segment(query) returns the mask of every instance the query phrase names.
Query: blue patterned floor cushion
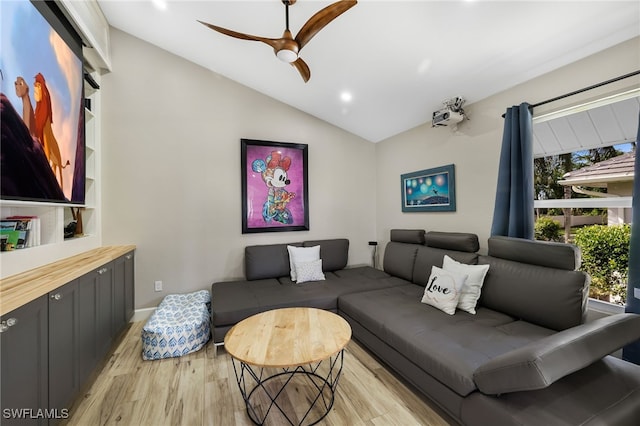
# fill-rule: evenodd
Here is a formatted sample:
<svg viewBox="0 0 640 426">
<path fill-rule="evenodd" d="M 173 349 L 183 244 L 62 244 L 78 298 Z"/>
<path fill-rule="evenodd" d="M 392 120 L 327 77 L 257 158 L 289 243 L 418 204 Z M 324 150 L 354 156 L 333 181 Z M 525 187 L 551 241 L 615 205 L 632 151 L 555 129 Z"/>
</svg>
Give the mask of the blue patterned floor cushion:
<svg viewBox="0 0 640 426">
<path fill-rule="evenodd" d="M 210 337 L 210 309 L 211 295 L 206 289 L 195 293 L 167 295 L 160 304 L 149 320 L 144 326 L 142 332 L 142 356 L 144 360 L 153 360 L 181 356 L 201 349 L 208 341 Z"/>
</svg>

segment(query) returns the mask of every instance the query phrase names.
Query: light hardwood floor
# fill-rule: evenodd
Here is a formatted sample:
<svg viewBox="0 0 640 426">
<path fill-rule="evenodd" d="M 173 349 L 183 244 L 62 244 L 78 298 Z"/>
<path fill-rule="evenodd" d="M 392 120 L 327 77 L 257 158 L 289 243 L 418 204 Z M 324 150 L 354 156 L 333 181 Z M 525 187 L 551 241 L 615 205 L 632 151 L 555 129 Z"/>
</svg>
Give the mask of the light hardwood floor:
<svg viewBox="0 0 640 426">
<path fill-rule="evenodd" d="M 228 426 L 253 424 L 248 418 L 236 381 L 230 356 L 220 347 L 216 357 L 212 343 L 200 351 L 183 357 L 152 361 L 142 361 L 141 331 L 143 323 L 133 323 L 92 386 L 71 408 L 68 425 L 149 425 Z M 326 425 L 352 426 L 363 425 L 375 426 L 448 425 L 446 418 L 383 366 L 357 343 L 352 341 L 345 350 L 344 366 L 333 408 L 321 424 Z"/>
</svg>

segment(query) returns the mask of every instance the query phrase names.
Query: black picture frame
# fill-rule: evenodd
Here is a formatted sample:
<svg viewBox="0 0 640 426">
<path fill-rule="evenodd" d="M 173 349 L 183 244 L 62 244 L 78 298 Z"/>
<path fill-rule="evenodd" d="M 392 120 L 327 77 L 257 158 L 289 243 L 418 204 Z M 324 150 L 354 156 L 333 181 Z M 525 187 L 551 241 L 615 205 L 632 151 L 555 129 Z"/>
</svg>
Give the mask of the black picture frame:
<svg viewBox="0 0 640 426">
<path fill-rule="evenodd" d="M 309 230 L 308 154 L 308 144 L 303 144 L 247 139 L 241 139 L 241 187 L 242 209 L 242 233 L 280 232 Z"/>
<path fill-rule="evenodd" d="M 401 175 L 401 199 L 403 212 L 442 212 L 447 211 L 452 212 L 456 211 L 455 180 L 455 168 L 454 164 L 450 164 L 444 166 L 413 172 Z"/>
</svg>

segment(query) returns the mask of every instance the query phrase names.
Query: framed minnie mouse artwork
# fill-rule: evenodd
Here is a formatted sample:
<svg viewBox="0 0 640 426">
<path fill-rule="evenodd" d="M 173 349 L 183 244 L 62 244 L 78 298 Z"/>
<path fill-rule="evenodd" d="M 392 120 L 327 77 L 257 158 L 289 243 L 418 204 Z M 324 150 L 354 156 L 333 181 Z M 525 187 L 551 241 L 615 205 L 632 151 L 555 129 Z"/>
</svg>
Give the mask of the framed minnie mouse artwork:
<svg viewBox="0 0 640 426">
<path fill-rule="evenodd" d="M 247 139 L 241 139 L 242 233 L 275 232 L 309 230 L 308 187 L 308 145 Z"/>
</svg>

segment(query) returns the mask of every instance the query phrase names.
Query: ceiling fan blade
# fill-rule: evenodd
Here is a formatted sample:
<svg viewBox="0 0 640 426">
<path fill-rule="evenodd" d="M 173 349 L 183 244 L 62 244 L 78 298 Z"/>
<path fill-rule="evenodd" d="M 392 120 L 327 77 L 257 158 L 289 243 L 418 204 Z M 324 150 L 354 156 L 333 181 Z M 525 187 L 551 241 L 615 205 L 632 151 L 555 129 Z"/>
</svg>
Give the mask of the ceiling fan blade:
<svg viewBox="0 0 640 426">
<path fill-rule="evenodd" d="M 304 25 L 295 37 L 295 40 L 298 44 L 300 50 L 323 28 L 334 19 L 349 9 L 357 4 L 357 0 L 341 0 L 324 8 L 311 17 Z"/>
<path fill-rule="evenodd" d="M 246 40 L 255 41 L 259 41 L 264 43 L 275 49 L 279 48 L 282 43 L 282 39 L 274 39 L 256 36 L 246 34 L 234 31 L 217 26 L 199 20 L 197 21 L 213 30 L 226 35 L 236 38 Z"/>
<path fill-rule="evenodd" d="M 290 64 L 295 67 L 298 71 L 306 84 L 310 78 L 310 74 L 311 76 L 310 70 L 307 64 L 300 58 Z"/>
</svg>

